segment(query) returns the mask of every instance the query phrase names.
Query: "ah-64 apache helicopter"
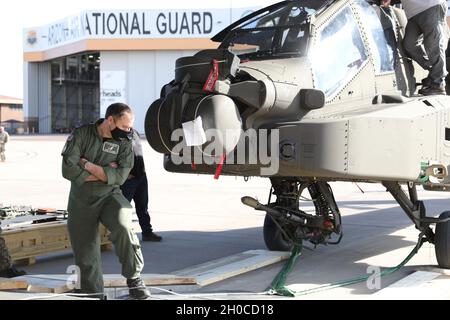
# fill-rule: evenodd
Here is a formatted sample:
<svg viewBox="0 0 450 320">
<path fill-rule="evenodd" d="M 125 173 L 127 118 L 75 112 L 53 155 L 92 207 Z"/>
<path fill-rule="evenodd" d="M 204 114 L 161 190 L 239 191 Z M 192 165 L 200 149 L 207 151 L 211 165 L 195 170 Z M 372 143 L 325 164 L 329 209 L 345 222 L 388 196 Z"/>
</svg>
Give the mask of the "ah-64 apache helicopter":
<svg viewBox="0 0 450 320">
<path fill-rule="evenodd" d="M 212 40 L 220 43 L 216 50 L 203 50 L 190 57 L 177 59 L 174 80 L 162 88 L 161 97 L 150 106 L 145 121 L 146 136 L 152 148 L 164 155 L 164 167 L 169 172 L 245 176 L 269 176 L 272 186 L 271 194 L 276 195 L 276 200 L 265 205 L 250 197 L 242 197 L 243 204 L 267 212 L 263 228 L 265 243 L 270 250 L 289 250 L 293 245 L 306 240 L 316 244 L 338 243 L 342 237 L 341 216 L 328 181 L 376 182 L 382 184 L 392 195 L 426 240 L 435 244 L 437 260 L 440 267 L 450 268 L 450 211 L 443 212 L 438 218 L 427 217 L 423 202 L 418 199 L 416 187 L 421 185 L 425 190 L 450 191 L 450 97 L 445 95 L 415 96 L 416 80 L 425 77 L 425 71 L 405 56 L 401 43 L 406 21 L 403 11 L 392 7 L 386 9 L 370 5 L 366 0 L 299 0 L 281 2 L 255 12 L 241 19 L 214 36 Z M 257 147 L 239 163 L 227 160 L 239 158 L 238 151 L 240 143 L 249 148 L 251 143 L 247 131 L 268 134 L 257 136 Z M 264 173 L 268 163 L 249 161 L 262 147 L 277 163 L 278 171 Z M 299 198 L 307 189 L 315 206 L 315 214 L 303 212 L 299 206 Z M 208 129 L 220 134 L 213 139 L 205 139 Z M 182 129 L 181 133 L 174 140 L 174 133 Z"/>
</svg>

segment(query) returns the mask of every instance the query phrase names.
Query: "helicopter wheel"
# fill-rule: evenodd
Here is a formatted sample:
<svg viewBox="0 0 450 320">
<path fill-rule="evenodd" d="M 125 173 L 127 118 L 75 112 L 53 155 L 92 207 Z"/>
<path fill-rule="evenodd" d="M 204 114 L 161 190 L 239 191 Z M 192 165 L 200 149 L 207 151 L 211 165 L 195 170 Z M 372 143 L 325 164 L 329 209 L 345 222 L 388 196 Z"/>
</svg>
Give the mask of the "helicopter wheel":
<svg viewBox="0 0 450 320">
<path fill-rule="evenodd" d="M 450 221 L 445 222 L 436 224 L 435 237 L 435 248 L 436 256 L 439 267 L 443 268 L 450 269 Z M 444 219 L 450 217 L 450 211 L 446 211 L 441 214 L 439 218 Z"/>
<path fill-rule="evenodd" d="M 272 251 L 290 251 L 293 246 L 293 242 L 289 239 L 286 238 L 286 237 L 274 221 L 272 217 L 268 214 L 266 214 L 264 222 L 263 232 L 264 238 L 265 243 L 267 248 Z"/>
</svg>

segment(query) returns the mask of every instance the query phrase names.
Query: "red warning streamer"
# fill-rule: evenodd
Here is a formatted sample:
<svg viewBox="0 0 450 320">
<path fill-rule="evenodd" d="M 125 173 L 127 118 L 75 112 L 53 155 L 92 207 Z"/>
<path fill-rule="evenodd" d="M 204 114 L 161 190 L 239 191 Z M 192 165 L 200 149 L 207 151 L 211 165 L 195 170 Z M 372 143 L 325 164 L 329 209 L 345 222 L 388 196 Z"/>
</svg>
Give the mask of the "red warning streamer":
<svg viewBox="0 0 450 320">
<path fill-rule="evenodd" d="M 218 180 L 221 174 L 224 162 L 225 162 L 226 156 L 227 155 L 223 154 L 220 159 L 218 166 L 217 166 L 214 178 L 216 180 Z"/>
<path fill-rule="evenodd" d="M 212 92 L 215 88 L 215 86 L 219 76 L 219 72 L 218 65 L 219 61 L 215 59 L 213 59 L 212 62 L 212 68 L 204 85 L 203 88 L 204 91 Z"/>
</svg>

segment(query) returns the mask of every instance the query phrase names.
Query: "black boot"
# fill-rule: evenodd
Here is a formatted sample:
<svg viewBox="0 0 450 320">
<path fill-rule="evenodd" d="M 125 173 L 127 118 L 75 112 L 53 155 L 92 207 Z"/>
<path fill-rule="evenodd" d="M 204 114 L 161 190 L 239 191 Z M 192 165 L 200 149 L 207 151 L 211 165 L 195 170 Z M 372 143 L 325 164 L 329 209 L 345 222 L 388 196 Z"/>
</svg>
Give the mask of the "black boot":
<svg viewBox="0 0 450 320">
<path fill-rule="evenodd" d="M 160 242 L 162 239 L 162 237 L 156 234 L 152 231 L 153 232 L 146 233 L 142 233 L 142 241 L 149 242 Z"/>
<path fill-rule="evenodd" d="M 439 85 L 435 84 L 432 84 L 432 85 L 424 87 L 418 91 L 418 93 L 426 96 L 431 95 L 439 95 L 446 94 L 445 87 L 445 85 L 443 84 Z"/>
<path fill-rule="evenodd" d="M 139 300 L 143 300 L 149 298 L 150 296 L 150 292 L 146 287 L 142 279 L 141 278 L 138 278 L 134 279 L 127 279 L 127 283 L 129 290 L 129 294 L 130 298 Z"/>
<path fill-rule="evenodd" d="M 421 83 L 422 87 L 427 87 L 433 85 L 433 83 L 431 79 L 427 77 L 423 79 L 422 78 Z"/>
</svg>

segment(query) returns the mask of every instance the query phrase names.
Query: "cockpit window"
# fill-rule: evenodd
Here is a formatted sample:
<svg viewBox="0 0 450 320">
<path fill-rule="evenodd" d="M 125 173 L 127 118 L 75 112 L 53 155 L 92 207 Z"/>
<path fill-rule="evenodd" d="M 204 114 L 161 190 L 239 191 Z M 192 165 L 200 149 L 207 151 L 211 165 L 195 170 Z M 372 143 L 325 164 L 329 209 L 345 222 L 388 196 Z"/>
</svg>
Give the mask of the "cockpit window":
<svg viewBox="0 0 450 320">
<path fill-rule="evenodd" d="M 256 58 L 261 59 L 274 57 L 278 58 L 283 57 L 302 56 L 306 55 L 307 42 L 309 27 L 309 17 L 326 4 L 329 0 L 305 0 L 286 3 L 282 6 L 277 7 L 272 10 L 265 11 L 241 23 L 233 28 L 227 35 L 219 48 L 225 48 L 238 55 L 242 58 Z"/>
<path fill-rule="evenodd" d="M 328 99 L 333 97 L 352 79 L 367 61 L 367 55 L 361 35 L 353 13 L 348 5 L 321 28 L 316 38 L 316 42 L 308 54 L 308 57 L 311 63 L 316 88 L 322 90 Z"/>
<path fill-rule="evenodd" d="M 255 17 L 249 21 L 242 24 L 239 28 L 246 29 L 260 28 L 287 25 L 294 25 L 302 21 L 305 17 L 302 15 L 309 15 L 313 14 L 316 10 L 311 8 L 302 6 L 298 3 L 293 3 L 272 12 L 267 11 Z"/>
<path fill-rule="evenodd" d="M 364 28 L 367 28 L 368 38 L 373 55 L 376 72 L 378 74 L 394 71 L 394 59 L 393 48 L 395 48 L 395 44 L 388 44 L 385 34 L 394 31 L 387 28 L 384 30 L 377 14 L 373 7 L 368 4 L 365 0 L 356 0 L 355 2 L 361 10 L 364 21 Z M 381 9 L 380 14 L 386 15 L 380 18 L 382 19 L 390 19 L 385 12 Z M 395 39 L 395 36 L 391 37 Z"/>
</svg>

